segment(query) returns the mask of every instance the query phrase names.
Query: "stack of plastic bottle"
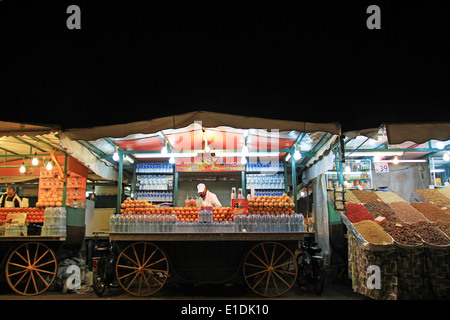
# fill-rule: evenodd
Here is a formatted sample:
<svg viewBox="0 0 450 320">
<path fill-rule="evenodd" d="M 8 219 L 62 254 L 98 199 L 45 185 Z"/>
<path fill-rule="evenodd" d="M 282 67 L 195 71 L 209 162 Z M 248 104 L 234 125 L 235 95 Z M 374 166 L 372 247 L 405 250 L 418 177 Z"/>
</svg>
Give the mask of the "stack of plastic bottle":
<svg viewBox="0 0 450 320">
<path fill-rule="evenodd" d="M 172 173 L 173 171 L 173 165 L 167 162 L 141 162 L 136 164 L 136 173 Z"/>
<path fill-rule="evenodd" d="M 44 223 L 41 232 L 41 236 L 66 236 L 66 207 L 47 207 L 44 212 Z"/>
<path fill-rule="evenodd" d="M 176 224 L 177 218 L 175 214 L 164 215 L 130 214 L 122 215 L 124 214 L 113 214 L 110 219 L 110 231 L 116 233 L 144 233 L 167 232 L 176 232 Z"/>
<path fill-rule="evenodd" d="M 10 225 L 6 225 L 5 227 L 5 231 L 4 235 L 7 236 L 27 236 L 27 226 L 21 225 L 12 224 Z"/>
<path fill-rule="evenodd" d="M 141 192 L 136 192 L 135 196 L 135 200 L 144 200 L 148 202 L 172 202 L 173 200 L 173 192 L 171 191 L 139 191 Z"/>
<path fill-rule="evenodd" d="M 242 214 L 238 214 L 234 216 L 235 228 L 235 232 L 300 232 L 304 231 L 304 224 L 303 226 L 304 218 L 302 214 L 293 213 L 295 214 L 280 214 L 282 215 L 266 214 L 262 215 L 258 214 L 250 214 L 246 215 Z"/>
<path fill-rule="evenodd" d="M 207 222 L 191 221 L 187 222 L 183 221 L 184 222 L 177 222 L 177 232 L 182 233 L 225 233 L 234 232 L 235 228 L 235 223 L 230 221 L 218 222 L 217 221 Z"/>
</svg>

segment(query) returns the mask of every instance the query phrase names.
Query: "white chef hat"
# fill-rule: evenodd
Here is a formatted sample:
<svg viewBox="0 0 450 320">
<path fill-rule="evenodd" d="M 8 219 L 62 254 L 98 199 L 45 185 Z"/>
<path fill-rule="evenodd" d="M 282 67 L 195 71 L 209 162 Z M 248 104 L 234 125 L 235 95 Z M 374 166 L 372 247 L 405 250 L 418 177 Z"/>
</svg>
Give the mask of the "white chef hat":
<svg viewBox="0 0 450 320">
<path fill-rule="evenodd" d="M 198 193 L 200 193 L 204 191 L 206 187 L 205 184 L 201 183 L 197 186 Z"/>
</svg>

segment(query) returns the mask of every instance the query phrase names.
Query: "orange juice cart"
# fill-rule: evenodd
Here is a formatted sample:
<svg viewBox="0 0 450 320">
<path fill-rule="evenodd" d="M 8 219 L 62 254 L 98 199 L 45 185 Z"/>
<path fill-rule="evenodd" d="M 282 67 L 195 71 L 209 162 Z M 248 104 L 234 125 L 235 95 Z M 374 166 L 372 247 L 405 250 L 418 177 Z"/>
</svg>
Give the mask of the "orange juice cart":
<svg viewBox="0 0 450 320">
<path fill-rule="evenodd" d="M 68 154 L 60 147 L 57 127 L 2 122 L 1 148 L 4 152 L 0 172 L 3 181 L 23 192 L 25 188 L 31 195 L 21 196 L 21 206 L 18 208 L 0 207 L 0 255 L 0 271 L 5 275 L 1 277 L 14 292 L 23 295 L 38 295 L 50 288 L 55 279 L 61 250 L 67 253 L 79 254 L 84 238 L 84 217 L 85 209 L 81 208 L 85 200 L 87 168 Z"/>
<path fill-rule="evenodd" d="M 304 238 L 314 236 L 313 232 L 299 230 L 251 230 L 247 228 L 236 228 L 237 218 L 247 219 L 291 219 L 298 213 L 299 174 L 329 150 L 341 132 L 338 124 L 316 124 L 294 121 L 285 121 L 200 111 L 129 124 L 88 129 L 73 129 L 64 133 L 71 139 L 75 139 L 103 159 L 114 159 L 118 165 L 117 213 L 112 216 L 109 238 L 115 250 L 116 258 L 111 266 L 121 287 L 129 293 L 138 296 L 149 296 L 159 291 L 168 280 L 207 283 L 225 283 L 231 281 L 244 281 L 256 293 L 265 297 L 281 296 L 292 287 L 297 277 L 296 251 Z M 231 196 L 240 194 L 249 204 L 247 213 L 216 217 L 208 223 L 202 224 L 201 207 L 194 215 L 182 208 L 196 202 L 198 183 L 203 183 L 216 194 L 224 207 L 234 210 Z M 117 230 L 117 225 L 125 226 L 126 230 Z M 259 220 L 254 223 L 268 224 Z M 240 193 L 232 191 L 240 189 Z"/>
</svg>

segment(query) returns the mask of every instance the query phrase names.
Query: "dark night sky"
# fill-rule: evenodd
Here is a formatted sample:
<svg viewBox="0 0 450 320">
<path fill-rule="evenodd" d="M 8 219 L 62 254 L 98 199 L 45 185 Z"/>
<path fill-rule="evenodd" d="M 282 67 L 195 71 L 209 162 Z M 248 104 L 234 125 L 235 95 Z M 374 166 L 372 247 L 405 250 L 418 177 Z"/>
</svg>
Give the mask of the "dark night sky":
<svg viewBox="0 0 450 320">
<path fill-rule="evenodd" d="M 32 2 L 0 0 L 0 14 L 1 120 L 58 124 L 65 128 L 121 123 L 198 110 L 206 110 L 303 121 L 322 122 L 339 121 L 345 130 L 376 127 L 384 122 L 449 121 L 449 83 L 450 55 L 448 10 L 441 1 L 422 1 L 418 2 L 394 1 L 271 1 L 258 2 L 232 1 L 36 1 Z M 372 3 L 381 7 L 382 30 L 366 29 L 366 8 Z M 72 3 L 81 7 L 81 30 L 66 29 L 67 8 Z"/>
</svg>

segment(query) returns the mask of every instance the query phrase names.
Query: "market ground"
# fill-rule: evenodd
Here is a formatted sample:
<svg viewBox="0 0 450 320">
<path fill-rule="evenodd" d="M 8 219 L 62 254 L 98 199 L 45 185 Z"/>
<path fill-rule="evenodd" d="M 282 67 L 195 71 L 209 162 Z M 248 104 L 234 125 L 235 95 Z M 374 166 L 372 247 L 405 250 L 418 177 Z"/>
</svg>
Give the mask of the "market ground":
<svg viewBox="0 0 450 320">
<path fill-rule="evenodd" d="M 7 289 L 0 293 L 0 300 L 106 300 L 210 300 L 250 300 L 254 301 L 287 300 L 367 300 L 368 298 L 352 291 L 351 284 L 333 284 L 331 283 L 326 285 L 324 292 L 319 296 L 310 291 L 296 285 L 288 292 L 282 296 L 272 299 L 266 299 L 259 296 L 254 293 L 245 285 L 235 285 L 231 286 L 221 285 L 185 285 L 181 286 L 173 284 L 168 284 L 159 292 L 153 296 L 149 297 L 136 297 L 118 289 L 112 289 L 102 297 L 98 297 L 89 287 L 82 290 L 77 293 L 73 292 L 64 294 L 58 291 L 51 291 L 35 296 L 21 296 Z"/>
</svg>

